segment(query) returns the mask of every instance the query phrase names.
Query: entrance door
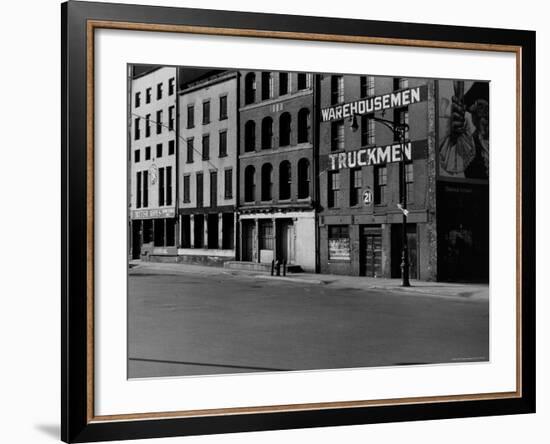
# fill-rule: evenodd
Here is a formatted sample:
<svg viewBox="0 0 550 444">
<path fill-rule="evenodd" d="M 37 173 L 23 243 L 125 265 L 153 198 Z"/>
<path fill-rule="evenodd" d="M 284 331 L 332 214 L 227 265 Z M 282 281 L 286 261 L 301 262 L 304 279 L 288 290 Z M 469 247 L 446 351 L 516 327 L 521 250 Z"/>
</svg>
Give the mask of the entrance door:
<svg viewBox="0 0 550 444">
<path fill-rule="evenodd" d="M 242 260 L 251 262 L 253 259 L 254 230 L 254 221 L 242 221 Z"/>
<path fill-rule="evenodd" d="M 277 259 L 281 261 L 285 261 L 288 263 L 294 263 L 294 226 L 292 221 L 283 219 L 277 222 L 277 226 L 278 230 L 277 235 L 277 244 L 276 248 L 277 254 Z"/>
<path fill-rule="evenodd" d="M 392 224 L 392 241 L 391 262 L 392 278 L 401 278 L 402 247 L 402 224 Z M 407 242 L 409 257 L 409 279 L 418 279 L 418 268 L 417 259 L 418 255 L 417 250 L 417 243 L 416 224 L 407 224 Z"/>
<path fill-rule="evenodd" d="M 359 262 L 363 265 L 362 275 L 369 277 L 382 277 L 382 242 L 381 233 L 377 230 L 370 229 L 365 227 L 363 229 L 361 247 L 361 261 Z"/>
<path fill-rule="evenodd" d="M 141 220 L 134 220 L 132 223 L 132 259 L 140 259 L 141 249 Z"/>
</svg>

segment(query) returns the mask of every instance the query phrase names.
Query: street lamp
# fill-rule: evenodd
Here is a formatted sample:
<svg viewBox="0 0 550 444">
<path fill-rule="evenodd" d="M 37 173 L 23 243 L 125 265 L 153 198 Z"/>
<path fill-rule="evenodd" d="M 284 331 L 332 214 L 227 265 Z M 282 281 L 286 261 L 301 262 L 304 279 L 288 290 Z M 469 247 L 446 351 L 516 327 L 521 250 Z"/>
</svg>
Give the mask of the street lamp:
<svg viewBox="0 0 550 444">
<path fill-rule="evenodd" d="M 368 117 L 380 123 L 392 131 L 394 137 L 398 139 L 401 147 L 400 176 L 400 186 L 401 202 L 399 207 L 402 212 L 402 261 L 401 263 L 402 287 L 410 287 L 409 272 L 409 255 L 407 237 L 407 200 L 406 177 L 406 167 L 404 154 L 405 150 L 406 136 L 409 126 L 407 123 L 396 122 L 385 119 L 374 117 Z M 350 119 L 350 128 L 355 132 L 358 128 L 357 116 L 353 114 Z"/>
</svg>

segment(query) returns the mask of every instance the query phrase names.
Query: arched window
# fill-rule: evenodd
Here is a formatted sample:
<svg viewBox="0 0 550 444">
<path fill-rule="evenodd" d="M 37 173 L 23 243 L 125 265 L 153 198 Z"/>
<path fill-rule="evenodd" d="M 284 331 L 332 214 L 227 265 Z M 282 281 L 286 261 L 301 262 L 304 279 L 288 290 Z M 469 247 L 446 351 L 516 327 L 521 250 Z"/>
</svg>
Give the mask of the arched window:
<svg viewBox="0 0 550 444">
<path fill-rule="evenodd" d="M 304 143 L 309 142 L 310 118 L 310 114 L 309 109 L 304 108 L 299 111 L 298 116 L 298 143 Z"/>
<path fill-rule="evenodd" d="M 290 113 L 286 112 L 281 115 L 279 122 L 279 146 L 286 146 L 290 145 L 291 122 L 291 118 Z"/>
<path fill-rule="evenodd" d="M 244 178 L 245 182 L 244 191 L 245 202 L 255 202 L 255 170 L 254 166 L 250 165 L 245 168 L 245 173 Z"/>
<path fill-rule="evenodd" d="M 303 158 L 298 161 L 298 198 L 302 199 L 310 196 L 310 164 L 308 159 Z"/>
<path fill-rule="evenodd" d="M 250 104 L 255 102 L 256 98 L 256 78 L 255 73 L 251 72 L 245 76 L 245 104 Z"/>
<path fill-rule="evenodd" d="M 273 134 L 272 129 L 273 125 L 273 121 L 271 117 L 265 117 L 262 121 L 262 132 L 261 136 L 262 142 L 262 149 L 268 149 L 272 148 L 272 139 Z"/>
<path fill-rule="evenodd" d="M 273 82 L 273 76 L 271 72 L 262 72 L 262 76 L 261 74 L 262 79 L 261 94 L 262 100 L 267 100 L 273 98 L 273 92 L 274 87 Z"/>
<path fill-rule="evenodd" d="M 244 144 L 245 152 L 248 152 L 255 151 L 256 135 L 255 122 L 251 120 L 250 120 L 246 122 L 245 127 L 245 139 Z"/>
<path fill-rule="evenodd" d="M 273 169 L 271 163 L 267 163 L 262 166 L 261 173 L 261 201 L 268 201 L 272 200 L 272 190 L 273 184 L 272 173 Z"/>
<path fill-rule="evenodd" d="M 279 200 L 286 200 L 291 198 L 291 185 L 292 181 L 291 170 L 291 165 L 289 161 L 285 160 L 286 161 L 281 162 L 279 168 Z"/>
</svg>

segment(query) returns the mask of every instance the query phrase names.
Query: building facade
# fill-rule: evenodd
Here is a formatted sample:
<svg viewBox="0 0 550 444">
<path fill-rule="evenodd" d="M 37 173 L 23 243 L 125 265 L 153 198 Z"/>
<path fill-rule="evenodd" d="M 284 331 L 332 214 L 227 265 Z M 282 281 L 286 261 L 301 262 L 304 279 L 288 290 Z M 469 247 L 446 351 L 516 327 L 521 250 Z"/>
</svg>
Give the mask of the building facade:
<svg viewBox="0 0 550 444">
<path fill-rule="evenodd" d="M 140 68 L 139 72 L 130 68 L 128 98 L 128 142 L 129 254 L 132 259 L 218 264 L 230 261 L 246 262 L 235 267 L 268 268 L 275 260 L 305 271 L 373 277 L 397 278 L 401 276 L 403 236 L 403 201 L 406 196 L 407 210 L 406 240 L 409 253 L 409 276 L 414 280 L 487 281 L 489 273 L 489 86 L 487 82 L 260 71 L 227 71 L 168 67 Z M 463 103 L 464 124 L 459 132 L 453 132 L 453 103 Z M 409 125 L 403 141 L 395 130 L 400 123 Z"/>
<path fill-rule="evenodd" d="M 179 131 L 180 135 L 178 212 L 180 239 L 177 260 L 189 262 L 222 262 L 235 259 L 236 232 L 238 113 L 238 73 L 229 71 L 215 74 L 187 85 L 179 92 Z"/>
<path fill-rule="evenodd" d="M 316 243 L 314 196 L 314 158 L 315 154 L 314 131 L 314 98 L 313 75 L 306 73 L 255 71 L 241 71 L 240 76 L 240 86 L 239 189 L 239 260 L 258 263 L 269 264 L 274 260 L 297 266 L 307 271 L 315 271 L 316 265 L 315 247 Z"/>
<path fill-rule="evenodd" d="M 409 277 L 427 280 L 437 280 L 437 261 L 435 141 L 435 121 L 434 82 L 430 80 L 348 75 L 321 75 L 319 82 L 320 93 L 319 154 L 319 238 L 320 272 L 325 273 L 394 278 L 401 277 L 403 212 L 398 206 L 402 201 L 402 193 L 406 192 L 408 213 L 407 236 L 410 262 Z M 394 123 L 407 123 L 406 144 L 402 144 L 398 136 L 392 129 Z M 405 184 L 401 184 L 403 175 L 401 168 L 405 168 Z M 375 120 L 384 119 L 387 123 Z"/>
<path fill-rule="evenodd" d="M 176 146 L 177 142 L 176 131 L 176 116 L 177 78 L 176 67 L 158 67 L 137 75 L 130 73 L 129 86 L 129 165 L 129 213 L 131 230 L 130 241 L 130 254 L 133 260 L 157 255 L 176 254 Z"/>
</svg>

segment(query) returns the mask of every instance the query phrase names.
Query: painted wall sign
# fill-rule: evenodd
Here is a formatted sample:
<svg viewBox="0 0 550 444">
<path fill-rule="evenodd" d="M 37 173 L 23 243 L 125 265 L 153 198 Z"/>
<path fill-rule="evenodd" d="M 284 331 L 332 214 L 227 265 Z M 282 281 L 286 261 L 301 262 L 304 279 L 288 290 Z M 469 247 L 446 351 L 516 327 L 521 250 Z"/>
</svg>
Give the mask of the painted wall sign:
<svg viewBox="0 0 550 444">
<path fill-rule="evenodd" d="M 461 179 L 465 182 L 473 179 L 478 180 L 488 180 L 489 174 L 489 83 L 480 81 L 465 81 L 437 80 L 439 105 L 438 124 L 438 132 L 439 177 L 451 177 L 455 179 Z"/>
<path fill-rule="evenodd" d="M 175 208 L 170 208 L 153 209 L 149 209 L 131 210 L 131 219 L 140 219 L 171 218 L 176 216 Z"/>
<path fill-rule="evenodd" d="M 426 158 L 427 152 L 427 139 L 408 142 L 402 147 L 400 143 L 396 143 L 391 145 L 366 148 L 356 150 L 333 153 L 329 153 L 326 157 L 322 158 L 320 164 L 321 169 L 335 170 L 399 162 L 403 160 L 414 160 Z"/>
<path fill-rule="evenodd" d="M 359 149 L 359 150 L 329 154 L 329 169 L 334 170 L 389 163 L 398 162 L 412 159 L 411 152 L 411 143 L 409 142 L 403 146 L 399 143 L 391 145 Z"/>
<path fill-rule="evenodd" d="M 344 104 L 340 104 L 321 109 L 321 117 L 323 122 L 341 119 L 355 115 L 370 114 L 368 113 L 406 106 L 425 101 L 427 100 L 427 85 L 404 89 L 390 93 L 377 96 L 369 97 Z"/>
<path fill-rule="evenodd" d="M 328 239 L 329 247 L 329 260 L 350 260 L 350 238 L 341 238 L 337 239 Z"/>
</svg>

